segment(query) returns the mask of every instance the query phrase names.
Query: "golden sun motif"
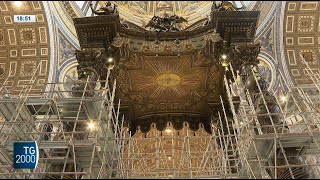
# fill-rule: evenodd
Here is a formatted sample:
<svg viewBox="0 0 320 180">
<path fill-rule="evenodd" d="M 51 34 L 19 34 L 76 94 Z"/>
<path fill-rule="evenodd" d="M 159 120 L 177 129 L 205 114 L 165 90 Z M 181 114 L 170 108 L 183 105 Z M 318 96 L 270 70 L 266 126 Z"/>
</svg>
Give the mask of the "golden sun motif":
<svg viewBox="0 0 320 180">
<path fill-rule="evenodd" d="M 205 67 L 196 67 L 192 66 L 192 55 L 184 55 L 179 58 L 168 56 L 162 56 L 155 58 L 151 56 L 143 56 L 143 68 L 138 70 L 134 70 L 130 71 L 132 87 L 133 92 L 144 92 L 146 96 L 150 101 L 165 100 L 180 100 L 190 98 L 191 92 L 204 87 Z"/>
<path fill-rule="evenodd" d="M 166 73 L 167 74 L 163 74 L 157 77 L 156 80 L 157 84 L 161 85 L 159 86 L 170 87 L 175 86 L 179 84 L 181 82 L 181 78 L 177 75 L 176 74 Z"/>
</svg>

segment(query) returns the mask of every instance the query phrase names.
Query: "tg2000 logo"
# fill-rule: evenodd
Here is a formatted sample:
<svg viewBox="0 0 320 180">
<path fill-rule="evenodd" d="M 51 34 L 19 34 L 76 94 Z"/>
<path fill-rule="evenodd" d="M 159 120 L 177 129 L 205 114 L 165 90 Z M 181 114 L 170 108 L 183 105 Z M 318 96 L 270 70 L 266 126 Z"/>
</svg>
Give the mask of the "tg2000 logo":
<svg viewBox="0 0 320 180">
<path fill-rule="evenodd" d="M 35 169 L 37 166 L 39 158 L 39 154 L 38 147 L 36 141 L 31 141 L 33 142 L 15 142 L 14 145 L 14 168 L 21 169 Z"/>
</svg>

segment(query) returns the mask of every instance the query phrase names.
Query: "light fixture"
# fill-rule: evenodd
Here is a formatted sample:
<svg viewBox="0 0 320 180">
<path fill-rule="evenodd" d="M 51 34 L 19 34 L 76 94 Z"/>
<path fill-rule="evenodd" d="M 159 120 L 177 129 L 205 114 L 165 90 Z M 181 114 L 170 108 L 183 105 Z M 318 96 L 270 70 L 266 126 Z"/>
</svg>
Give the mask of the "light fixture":
<svg viewBox="0 0 320 180">
<path fill-rule="evenodd" d="M 221 64 L 225 69 L 227 72 L 229 69 L 228 70 L 229 62 L 227 59 L 227 55 L 224 54 L 222 55 L 221 56 L 222 59 Z"/>
<path fill-rule="evenodd" d="M 287 101 L 287 97 L 283 95 L 281 97 L 280 95 L 280 100 L 283 102 Z"/>
<path fill-rule="evenodd" d="M 92 121 L 90 121 L 88 125 L 89 130 L 94 130 L 95 126 L 94 122 Z"/>
<path fill-rule="evenodd" d="M 168 156 L 168 160 L 171 160 L 173 158 L 170 156 Z"/>
<path fill-rule="evenodd" d="M 108 62 L 110 63 L 113 62 L 113 58 L 109 57 L 111 58 L 108 58 Z"/>
<path fill-rule="evenodd" d="M 222 56 L 222 59 L 226 59 L 227 57 L 224 53 Z"/>
<path fill-rule="evenodd" d="M 4 122 L 5 120 L 5 118 L 4 117 L 0 115 L 0 123 Z"/>
<path fill-rule="evenodd" d="M 171 133 L 172 131 L 172 130 L 168 128 L 168 129 L 165 130 L 166 133 Z"/>
<path fill-rule="evenodd" d="M 14 1 L 14 5 L 17 7 L 21 7 L 22 5 L 22 1 Z"/>
</svg>

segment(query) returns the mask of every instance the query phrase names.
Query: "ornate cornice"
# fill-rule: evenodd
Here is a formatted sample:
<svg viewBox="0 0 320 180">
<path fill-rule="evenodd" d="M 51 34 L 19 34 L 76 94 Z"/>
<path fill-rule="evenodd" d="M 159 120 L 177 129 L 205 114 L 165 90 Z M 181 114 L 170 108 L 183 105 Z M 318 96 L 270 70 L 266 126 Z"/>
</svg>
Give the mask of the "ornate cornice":
<svg viewBox="0 0 320 180">
<path fill-rule="evenodd" d="M 196 53 L 195 51 L 201 50 L 205 48 L 210 48 L 212 54 L 214 48 L 212 44 L 221 40 L 221 39 L 217 33 L 213 32 L 205 34 L 199 36 L 187 39 L 179 40 L 180 39 L 172 40 L 168 40 L 158 41 L 160 40 L 150 41 L 144 40 L 133 37 L 128 38 L 126 37 L 116 36 L 113 40 L 112 45 L 116 47 L 124 47 L 123 51 L 128 51 L 136 53 L 140 53 L 152 56 L 156 54 L 176 55 L 181 56 L 179 55 L 185 54 Z"/>
<path fill-rule="evenodd" d="M 254 41 L 255 33 L 256 30 L 259 17 L 259 11 L 219 11 L 217 12 L 213 12 L 212 15 L 212 21 L 211 23 L 216 27 L 217 27 L 216 31 L 220 34 L 223 39 L 227 41 L 231 41 L 234 43 L 249 43 Z"/>
</svg>

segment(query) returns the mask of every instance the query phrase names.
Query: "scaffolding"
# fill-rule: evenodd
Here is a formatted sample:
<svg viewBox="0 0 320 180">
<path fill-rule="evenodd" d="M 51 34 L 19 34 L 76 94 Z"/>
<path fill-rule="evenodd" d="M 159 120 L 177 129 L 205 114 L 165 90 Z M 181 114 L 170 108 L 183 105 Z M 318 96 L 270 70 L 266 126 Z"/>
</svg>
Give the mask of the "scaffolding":
<svg viewBox="0 0 320 180">
<path fill-rule="evenodd" d="M 63 91 L 68 97 L 60 97 L 62 91 L 56 87 L 66 82 L 57 82 L 52 84 L 53 90 L 49 92 L 44 92 L 42 97 L 29 97 L 28 94 L 35 81 L 35 74 L 17 97 L 13 96 L 8 92 L 4 82 L 1 88 L 0 111 L 3 120 L 0 124 L 0 178 L 89 178 L 93 179 L 108 178 L 224 178 L 297 178 L 302 177 L 306 174 L 314 178 L 320 178 L 320 165 L 319 158 L 320 148 L 319 111 L 315 98 L 319 97 L 320 76 L 307 65 L 306 70 L 310 71 L 309 75 L 313 82 L 312 87 L 318 90 L 315 94 L 310 94 L 305 87 L 300 86 L 290 87 L 285 95 L 285 99 L 279 98 L 275 92 L 270 92 L 276 97 L 276 104 L 280 106 L 280 111 L 276 113 L 267 112 L 263 113 L 257 111 L 252 102 L 252 95 L 247 91 L 243 91 L 243 87 L 236 77 L 235 73 L 230 65 L 234 80 L 233 84 L 224 77 L 224 81 L 227 91 L 229 107 L 221 97 L 222 112 L 216 117 L 212 117 L 212 134 L 207 133 L 201 124 L 198 131 L 191 131 L 186 122 L 181 130 L 174 130 L 170 121 L 165 131 L 157 131 L 154 123 L 149 133 L 143 133 L 138 129 L 134 135 L 124 125 L 124 116 L 120 117 L 120 101 L 115 103 L 116 81 L 110 78 L 110 68 L 108 72 L 107 79 L 94 82 L 98 88 L 91 89 L 89 77 L 86 81 L 76 81 L 72 82 L 77 88 L 71 91 Z M 40 151 L 39 166 L 35 169 L 13 169 L 13 142 L 36 140 Z M 271 122 L 266 125 L 259 122 L 261 116 L 269 118 Z M 267 103 L 259 86 L 259 92 L 266 107 Z M 274 123 L 274 116 L 280 117 L 280 123 Z M 282 80 L 286 83 L 284 76 L 279 72 Z M 228 115 L 228 107 L 233 115 Z"/>
<path fill-rule="evenodd" d="M 69 91 L 63 91 L 63 93 L 68 93 L 68 97 L 60 97 L 61 91 L 57 86 L 66 84 L 64 83 L 52 83 L 54 91 L 44 92 L 42 96 L 36 97 L 29 97 L 28 94 L 35 82 L 36 76 L 36 71 L 27 85 L 25 85 L 18 96 L 12 96 L 6 89 L 5 84 L 1 88 L 3 94 L 1 95 L 0 106 L 1 116 L 5 119 L 0 125 L 0 137 L 1 141 L 0 156 L 0 178 L 78 178 L 82 177 L 87 178 L 96 178 L 103 177 L 111 171 L 111 160 L 118 152 L 114 151 L 116 144 L 108 140 L 115 138 L 112 128 L 117 125 L 111 123 L 118 123 L 119 113 L 119 106 L 114 105 L 116 81 L 113 82 L 110 78 L 110 70 L 109 68 L 107 80 L 95 82 L 97 86 L 106 85 L 102 88 L 89 89 L 88 84 L 93 82 L 85 81 L 78 81 L 72 82 L 72 85 L 80 88 Z M 32 141 L 36 140 L 40 151 L 38 167 L 34 170 L 26 169 L 13 169 L 13 142 L 18 141 Z"/>
</svg>

